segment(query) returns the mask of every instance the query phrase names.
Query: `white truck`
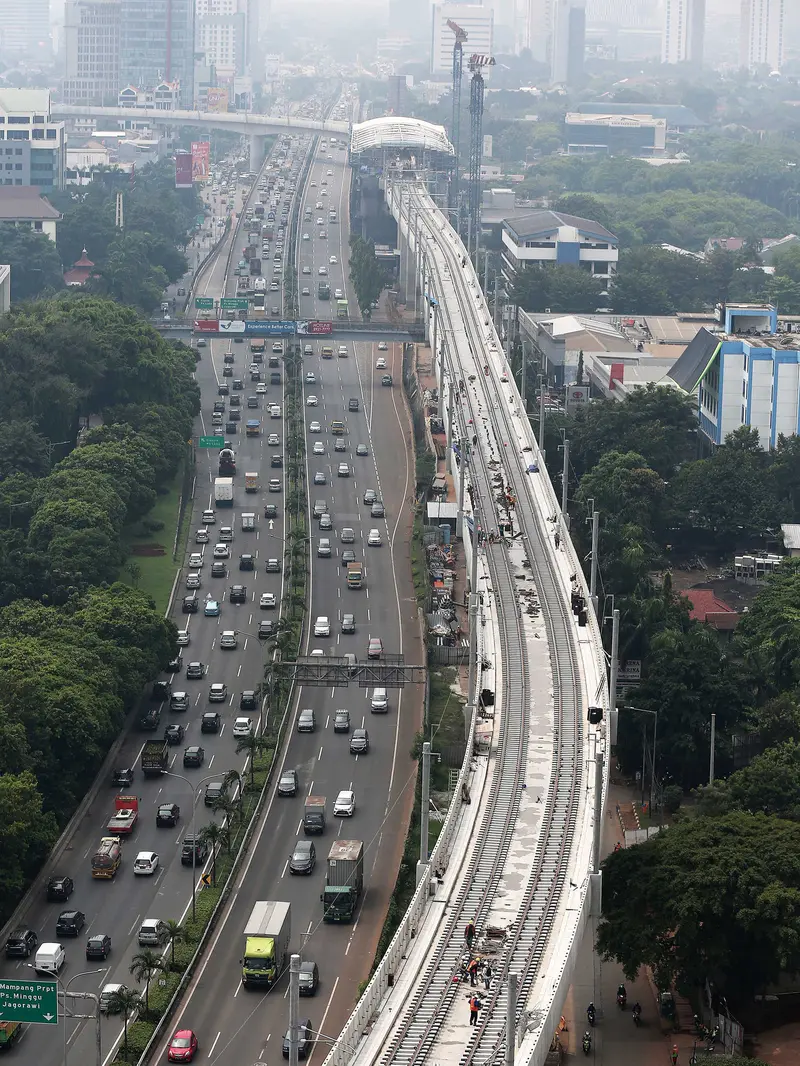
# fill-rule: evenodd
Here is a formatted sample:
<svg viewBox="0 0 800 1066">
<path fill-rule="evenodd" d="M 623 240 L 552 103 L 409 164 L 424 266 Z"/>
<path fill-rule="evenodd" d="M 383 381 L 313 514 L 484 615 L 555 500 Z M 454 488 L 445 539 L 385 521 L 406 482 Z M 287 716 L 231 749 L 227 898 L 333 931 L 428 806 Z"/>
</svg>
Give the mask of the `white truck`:
<svg viewBox="0 0 800 1066">
<path fill-rule="evenodd" d="M 251 531 L 255 530 L 255 513 L 241 513 L 241 527 L 243 532 Z"/>
<path fill-rule="evenodd" d="M 229 477 L 216 477 L 214 483 L 214 502 L 216 507 L 233 507 L 233 478 Z"/>
<path fill-rule="evenodd" d="M 245 987 L 269 987 L 277 981 L 288 962 L 288 955 L 291 927 L 291 912 L 289 902 L 260 901 L 255 903 L 244 930 L 245 942 L 242 963 L 242 982 Z"/>
</svg>

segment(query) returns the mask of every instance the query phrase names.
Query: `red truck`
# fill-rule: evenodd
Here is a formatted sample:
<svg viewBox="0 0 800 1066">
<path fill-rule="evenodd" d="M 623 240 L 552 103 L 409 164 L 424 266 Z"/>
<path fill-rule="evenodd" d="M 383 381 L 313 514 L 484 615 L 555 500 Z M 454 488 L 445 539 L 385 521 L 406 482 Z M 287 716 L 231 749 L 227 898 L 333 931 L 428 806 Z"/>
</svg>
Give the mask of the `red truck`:
<svg viewBox="0 0 800 1066">
<path fill-rule="evenodd" d="M 109 821 L 106 828 L 108 833 L 115 835 L 129 835 L 133 830 L 138 820 L 139 810 L 139 797 L 127 795 L 118 795 L 115 799 L 115 813 Z"/>
</svg>

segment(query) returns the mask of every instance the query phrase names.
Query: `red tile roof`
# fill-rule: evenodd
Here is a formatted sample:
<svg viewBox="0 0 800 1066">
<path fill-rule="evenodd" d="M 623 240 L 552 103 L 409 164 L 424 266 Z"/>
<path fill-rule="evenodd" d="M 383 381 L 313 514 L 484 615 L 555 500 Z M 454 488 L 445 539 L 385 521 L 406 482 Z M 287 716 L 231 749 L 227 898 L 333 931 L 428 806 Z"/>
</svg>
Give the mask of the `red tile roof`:
<svg viewBox="0 0 800 1066">
<path fill-rule="evenodd" d="M 713 590 L 691 589 L 683 591 L 683 595 L 690 601 L 691 606 L 690 617 L 710 625 L 715 629 L 729 631 L 734 629 L 739 619 L 738 613 L 731 607 L 717 597 Z"/>
</svg>

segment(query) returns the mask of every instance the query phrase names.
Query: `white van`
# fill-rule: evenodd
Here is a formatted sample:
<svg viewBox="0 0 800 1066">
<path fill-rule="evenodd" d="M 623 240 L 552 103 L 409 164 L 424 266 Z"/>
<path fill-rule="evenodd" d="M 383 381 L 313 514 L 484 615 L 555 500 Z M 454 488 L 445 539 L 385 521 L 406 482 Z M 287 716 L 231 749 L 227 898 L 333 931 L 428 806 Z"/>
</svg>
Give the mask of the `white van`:
<svg viewBox="0 0 800 1066">
<path fill-rule="evenodd" d="M 373 690 L 371 701 L 371 708 L 373 713 L 386 713 L 388 710 L 388 704 L 387 689 L 379 687 Z"/>
<path fill-rule="evenodd" d="M 65 961 L 65 951 L 61 944 L 57 943 L 45 943 L 40 945 L 35 955 L 34 966 L 35 971 L 39 973 L 47 973 L 58 974 L 60 971 Z"/>
</svg>

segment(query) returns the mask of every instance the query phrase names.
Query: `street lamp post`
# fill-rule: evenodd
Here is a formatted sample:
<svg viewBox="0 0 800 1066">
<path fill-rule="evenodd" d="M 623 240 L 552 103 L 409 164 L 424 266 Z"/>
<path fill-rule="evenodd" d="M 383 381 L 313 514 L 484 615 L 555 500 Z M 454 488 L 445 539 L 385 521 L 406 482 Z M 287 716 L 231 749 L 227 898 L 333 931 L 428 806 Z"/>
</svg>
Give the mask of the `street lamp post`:
<svg viewBox="0 0 800 1066">
<path fill-rule="evenodd" d="M 196 920 L 196 871 L 197 849 L 196 820 L 196 805 L 197 791 L 200 786 L 208 781 L 217 779 L 220 775 L 216 774 L 209 775 L 195 784 L 187 777 L 170 771 L 161 770 L 162 776 L 169 776 L 184 781 L 192 791 L 192 807 L 191 834 L 193 843 L 192 854 L 192 921 Z M 232 771 L 228 771 L 222 774 L 223 778 Z"/>
<path fill-rule="evenodd" d="M 651 774 L 649 800 L 650 810 L 652 813 L 653 805 L 653 798 L 655 793 L 657 734 L 658 711 L 656 710 L 625 705 L 622 709 L 628 711 L 636 711 L 642 713 L 653 715 L 654 719 L 654 731 L 652 748 L 651 767 Z M 645 767 L 643 758 L 642 785 L 642 792 L 644 789 L 644 785 Z M 659 812 L 659 825 L 661 816 Z"/>
<path fill-rule="evenodd" d="M 74 981 L 81 977 L 105 972 L 102 968 L 88 971 L 83 971 L 74 975 L 64 984 L 59 975 L 54 973 L 58 985 L 61 989 L 63 1001 L 63 1066 L 67 1066 L 68 1054 L 67 1015 L 67 998 L 70 986 Z M 94 1018 L 96 1022 L 96 1066 L 102 1066 L 102 1054 L 99 997 L 93 993 L 76 992 L 71 994 L 76 998 L 91 999 L 95 1001 L 95 1015 L 79 1015 L 78 1018 L 87 1019 Z M 31 963 L 24 963 L 28 968 L 36 969 Z"/>
</svg>

